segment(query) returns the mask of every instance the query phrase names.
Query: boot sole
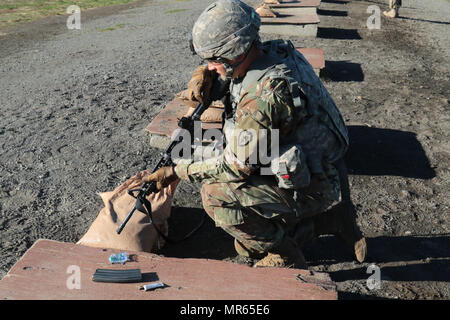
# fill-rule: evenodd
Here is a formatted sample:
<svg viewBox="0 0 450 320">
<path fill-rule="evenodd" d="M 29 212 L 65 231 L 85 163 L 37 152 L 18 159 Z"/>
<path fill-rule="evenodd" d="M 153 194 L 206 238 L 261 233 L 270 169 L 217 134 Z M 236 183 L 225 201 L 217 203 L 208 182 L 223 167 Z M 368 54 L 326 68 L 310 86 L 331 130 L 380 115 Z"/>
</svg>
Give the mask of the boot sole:
<svg viewBox="0 0 450 320">
<path fill-rule="evenodd" d="M 354 250 L 355 256 L 358 262 L 360 263 L 364 262 L 365 259 L 367 254 L 367 246 L 365 238 L 364 237 L 359 240 L 355 242 L 354 246 Z"/>
</svg>

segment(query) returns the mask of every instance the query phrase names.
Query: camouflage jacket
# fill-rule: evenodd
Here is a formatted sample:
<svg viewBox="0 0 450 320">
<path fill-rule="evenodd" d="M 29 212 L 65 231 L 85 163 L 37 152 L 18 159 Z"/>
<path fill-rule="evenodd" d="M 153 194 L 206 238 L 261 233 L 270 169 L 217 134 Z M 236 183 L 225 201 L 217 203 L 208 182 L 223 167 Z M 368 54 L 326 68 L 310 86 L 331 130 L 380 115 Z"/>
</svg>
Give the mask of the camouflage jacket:
<svg viewBox="0 0 450 320">
<path fill-rule="evenodd" d="M 207 179 L 223 182 L 236 182 L 244 180 L 250 175 L 258 171 L 261 163 L 251 161 L 252 156 L 258 153 L 260 145 L 254 138 L 264 135 L 267 139 L 267 145 L 270 145 L 271 129 L 279 129 L 280 141 L 293 133 L 294 123 L 292 100 L 284 80 L 266 78 L 253 84 L 239 96 L 231 97 L 235 100 L 232 117 L 226 119 L 223 130 L 225 137 L 226 145 L 221 156 L 198 162 L 181 162 L 176 167 L 177 174 L 182 178 L 197 182 Z M 231 85 L 230 93 L 240 81 L 235 80 Z M 251 130 L 251 136 L 245 136 Z"/>
<path fill-rule="evenodd" d="M 295 98 L 292 88 L 293 79 L 289 80 L 289 69 L 278 56 L 263 47 L 265 56 L 253 62 L 243 79 L 234 79 L 230 85 L 230 91 L 233 108 L 233 113 L 227 117 L 223 130 L 225 137 L 226 145 L 221 156 L 198 162 L 182 161 L 175 168 L 177 175 L 182 178 L 195 182 L 207 180 L 211 182 L 243 182 L 252 175 L 259 175 L 261 168 L 271 166 L 267 163 L 262 163 L 258 153 L 263 148 L 270 149 L 271 143 L 300 143 L 306 154 L 308 166 L 313 167 L 313 172 L 321 172 L 322 162 L 333 162 L 345 152 L 348 142 L 347 132 L 341 116 L 328 93 L 307 62 L 302 76 L 296 74 L 297 77 L 309 78 L 303 84 L 299 78 L 301 95 Z M 278 141 L 270 141 L 275 129 L 278 129 Z"/>
</svg>

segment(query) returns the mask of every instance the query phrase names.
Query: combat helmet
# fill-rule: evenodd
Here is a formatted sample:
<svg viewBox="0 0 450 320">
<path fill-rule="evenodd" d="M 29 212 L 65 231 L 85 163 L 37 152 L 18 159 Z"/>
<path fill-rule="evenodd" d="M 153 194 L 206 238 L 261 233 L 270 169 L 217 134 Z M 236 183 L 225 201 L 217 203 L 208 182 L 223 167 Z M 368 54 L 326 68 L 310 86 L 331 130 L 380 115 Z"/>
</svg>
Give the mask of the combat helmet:
<svg viewBox="0 0 450 320">
<path fill-rule="evenodd" d="M 230 61 L 249 51 L 252 45 L 255 41 L 259 41 L 259 29 L 261 21 L 259 16 L 252 7 L 238 0 L 218 0 L 207 7 L 198 18 L 193 27 L 192 34 L 192 48 L 203 60 L 218 60 L 224 64 L 228 71 L 234 69 L 239 64 L 230 65 L 223 61 Z"/>
</svg>

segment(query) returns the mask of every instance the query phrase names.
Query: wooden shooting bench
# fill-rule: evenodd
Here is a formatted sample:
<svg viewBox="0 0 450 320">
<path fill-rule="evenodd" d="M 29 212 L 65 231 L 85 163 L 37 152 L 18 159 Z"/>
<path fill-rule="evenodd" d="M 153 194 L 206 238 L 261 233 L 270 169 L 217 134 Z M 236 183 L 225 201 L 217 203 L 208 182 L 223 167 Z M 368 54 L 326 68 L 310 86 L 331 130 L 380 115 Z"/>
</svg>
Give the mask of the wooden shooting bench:
<svg viewBox="0 0 450 320">
<path fill-rule="evenodd" d="M 307 60 L 311 65 L 318 76 L 319 76 L 320 72 L 325 66 L 325 60 L 324 53 L 323 49 L 319 48 L 295 48 L 301 53 L 302 53 Z"/>
<path fill-rule="evenodd" d="M 337 300 L 336 286 L 327 273 L 317 273 L 299 269 L 277 268 L 253 268 L 248 266 L 217 260 L 186 258 L 171 258 L 143 252 L 127 252 L 134 260 L 123 264 L 111 264 L 108 259 L 111 254 L 119 253 L 119 250 L 96 248 L 50 240 L 38 240 L 20 259 L 0 282 L 0 300 L 142 300 L 291 300 Z M 96 282 L 91 279 L 97 268 L 119 270 L 140 269 L 143 279 L 130 283 L 116 283 Z M 165 286 L 151 291 L 140 290 L 141 286 L 155 282 L 162 282 Z"/>
<path fill-rule="evenodd" d="M 280 13 L 287 13 L 285 12 L 294 13 L 317 13 L 317 8 L 321 5 L 321 0 L 285 0 L 278 4 L 266 4 L 271 8 L 275 10 Z"/>
<path fill-rule="evenodd" d="M 146 128 L 146 130 L 150 135 L 150 145 L 155 148 L 164 149 L 167 147 L 171 140 L 172 135 L 178 127 L 178 121 L 187 113 L 189 106 L 176 97 L 167 104 L 164 108 L 151 122 Z M 222 129 L 222 122 L 202 123 L 202 129 L 206 130 L 211 129 Z"/>
<path fill-rule="evenodd" d="M 146 128 L 146 130 L 150 135 L 150 146 L 161 149 L 165 149 L 170 142 L 171 135 L 178 127 L 178 120 L 186 114 L 189 107 L 177 98 L 175 98 L 165 106 L 165 107 L 151 122 Z M 297 50 L 301 52 L 312 66 L 318 76 L 320 71 L 325 67 L 324 51 L 319 48 L 297 48 Z M 222 129 L 222 124 L 219 122 L 215 123 L 202 123 L 202 129 Z"/>
<path fill-rule="evenodd" d="M 261 17 L 261 23 L 260 32 L 263 33 L 277 34 L 283 36 L 297 36 L 305 38 L 313 38 L 317 36 L 318 25 L 320 22 L 317 12 L 317 8 L 320 4 L 321 0 L 291 0 L 289 1 L 284 1 L 279 4 L 268 4 L 269 7 L 279 15 L 276 17 Z"/>
</svg>

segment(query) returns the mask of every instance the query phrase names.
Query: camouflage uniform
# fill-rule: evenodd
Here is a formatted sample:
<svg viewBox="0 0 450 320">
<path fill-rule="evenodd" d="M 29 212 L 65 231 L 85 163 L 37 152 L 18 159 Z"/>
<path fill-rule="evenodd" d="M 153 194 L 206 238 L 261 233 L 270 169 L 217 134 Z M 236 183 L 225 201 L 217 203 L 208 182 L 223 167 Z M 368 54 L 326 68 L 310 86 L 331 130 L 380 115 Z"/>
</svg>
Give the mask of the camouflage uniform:
<svg viewBox="0 0 450 320">
<path fill-rule="evenodd" d="M 258 31 L 261 21 L 253 8 L 238 0 L 218 0 L 206 8 L 194 24 L 192 35 L 192 47 L 198 55 L 204 59 L 218 60 L 225 68 L 227 78 L 231 78 L 232 72 L 249 52 L 252 45 L 258 45 L 265 55 L 254 61 L 249 67 L 244 78 L 231 80 L 227 111 L 224 115 L 223 133 L 226 144 L 222 154 L 217 157 L 198 162 L 192 160 L 179 162 L 175 168 L 176 176 L 194 182 L 203 182 L 201 193 L 204 208 L 216 224 L 234 237 L 238 254 L 261 256 L 268 252 L 275 252 L 286 245 L 286 238 L 294 239 L 300 244 L 310 230 L 304 227 L 307 219 L 324 211 L 339 199 L 340 189 L 338 174 L 333 163 L 342 157 L 348 147 L 348 136 L 343 120 L 331 97 L 304 57 L 294 49 L 292 44 L 279 40 L 260 43 Z M 261 170 L 271 166 L 255 156 L 263 145 L 269 147 L 274 129 L 279 130 L 280 151 L 283 145 L 299 144 L 305 180 L 294 189 L 282 189 L 274 175 L 263 175 Z M 256 135 L 250 138 L 244 133 L 250 130 Z M 244 54 L 242 59 L 234 60 Z"/>
<path fill-rule="evenodd" d="M 204 208 L 217 225 L 233 236 L 246 251 L 256 256 L 264 254 L 281 242 L 285 234 L 289 233 L 298 240 L 304 236 L 295 234 L 302 219 L 313 216 L 324 211 L 339 199 L 340 189 L 337 171 L 333 163 L 345 152 L 348 142 L 347 133 L 340 114 L 331 98 L 309 64 L 305 61 L 302 77 L 303 82 L 300 86 L 302 96 L 296 106 L 288 75 L 290 70 L 277 58 L 267 58 L 276 55 L 270 48 L 278 42 L 266 42 L 261 47 L 267 56 L 252 63 L 244 79 L 233 79 L 230 85 L 232 112 L 225 114 L 224 132 L 226 144 L 222 156 L 199 162 L 185 161 L 178 164 L 175 169 L 178 177 L 195 182 L 203 182 L 201 193 Z M 257 133 L 264 130 L 278 129 L 280 143 L 299 142 L 306 156 L 311 179 L 316 183 L 314 188 L 308 185 L 300 190 L 280 189 L 274 176 L 260 175 L 260 169 L 268 164 L 250 162 L 251 155 L 258 151 L 261 141 L 254 143 L 241 143 L 239 134 L 249 129 Z M 259 78 L 254 82 L 255 72 Z"/>
</svg>

